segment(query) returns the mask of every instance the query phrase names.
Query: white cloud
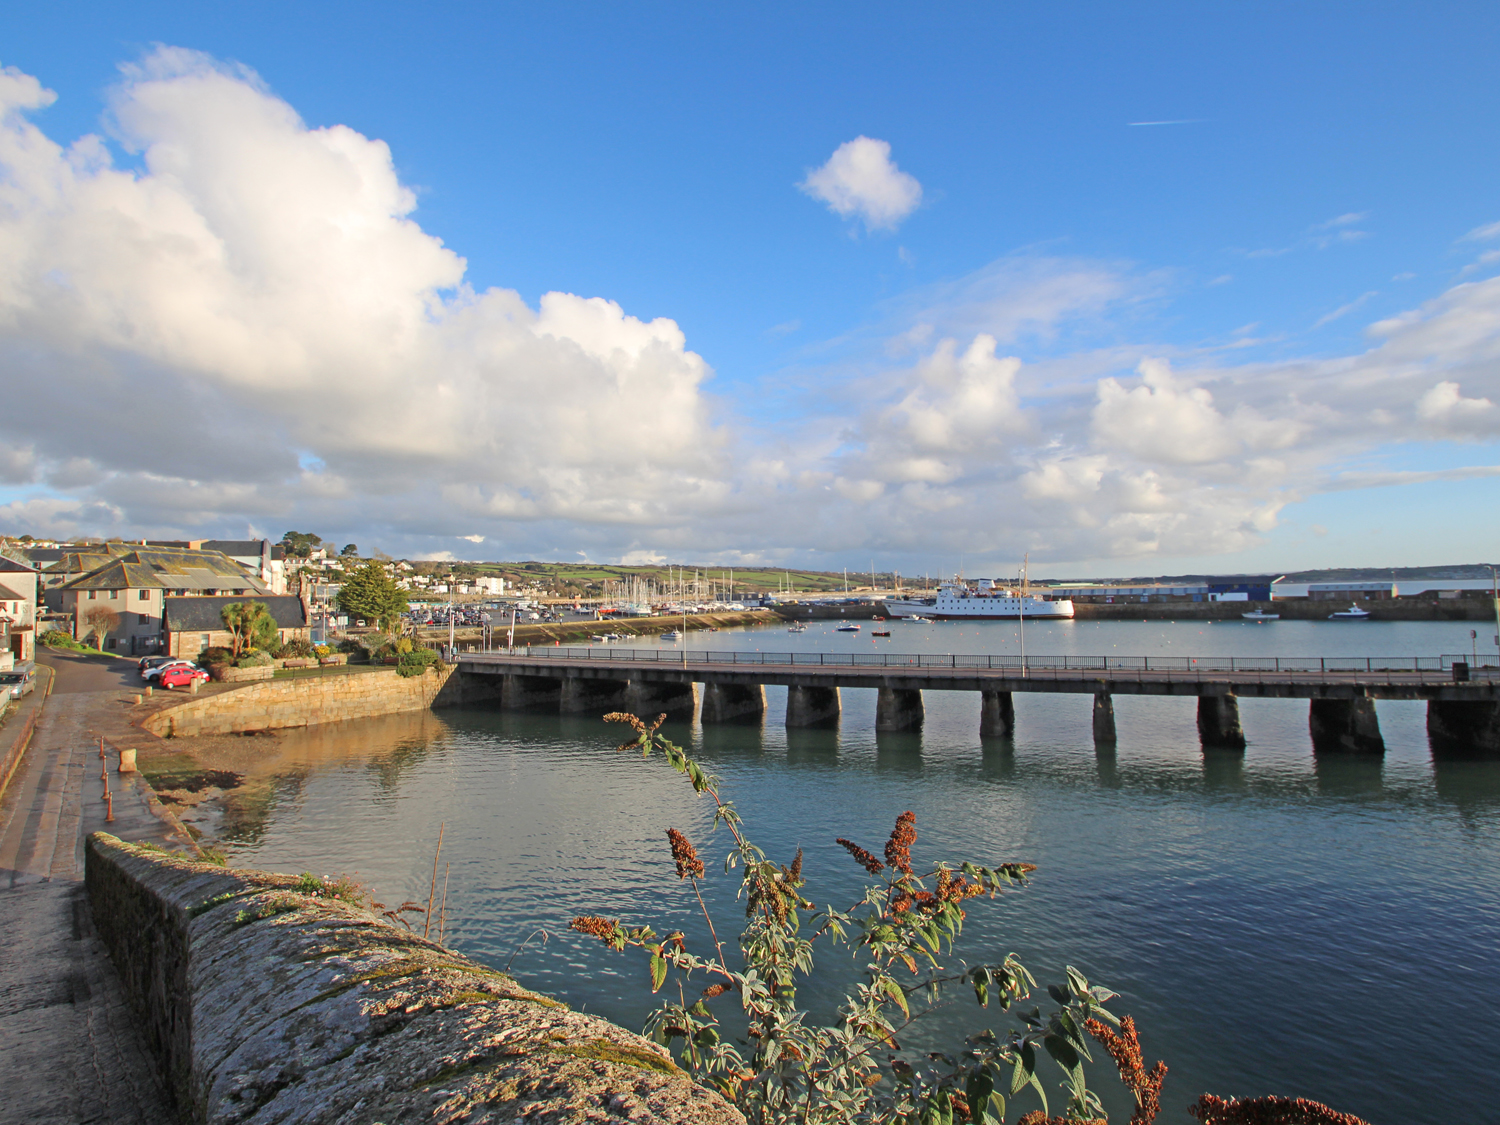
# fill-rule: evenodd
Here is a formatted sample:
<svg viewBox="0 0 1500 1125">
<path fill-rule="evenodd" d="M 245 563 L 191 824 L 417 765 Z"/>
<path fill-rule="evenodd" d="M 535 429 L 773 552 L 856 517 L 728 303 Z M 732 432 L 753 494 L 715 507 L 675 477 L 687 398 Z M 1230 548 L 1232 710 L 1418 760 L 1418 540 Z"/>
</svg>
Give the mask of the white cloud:
<svg viewBox="0 0 1500 1125">
<path fill-rule="evenodd" d="M 859 217 L 869 229 L 894 229 L 921 203 L 922 187 L 915 177 L 900 170 L 890 158 L 891 145 L 887 142 L 862 135 L 839 146 L 823 166 L 810 172 L 798 186 L 807 194 L 828 204 L 830 209 L 842 217 Z"/>
<path fill-rule="evenodd" d="M 1357 298 L 1331 311 L 1318 319 L 1312 326 L 1314 330 L 1321 328 L 1335 321 L 1356 310 L 1370 299 L 1378 295 L 1378 291 L 1368 291 Z"/>
<path fill-rule="evenodd" d="M 1417 416 L 1439 433 L 1452 436 L 1481 436 L 1500 434 L 1500 411 L 1489 398 L 1467 398 L 1462 396 L 1460 384 L 1450 381 L 1439 381 L 1419 399 L 1416 406 Z"/>
<path fill-rule="evenodd" d="M 1485 241 L 1500 237 L 1500 220 L 1474 228 L 1462 236 L 1462 241 Z"/>
<path fill-rule="evenodd" d="M 1115 378 L 1106 378 L 1099 383 L 1097 404 L 1092 415 L 1094 437 L 1103 445 L 1120 449 L 1149 460 L 1188 464 L 1220 459 L 1238 448 L 1226 419 L 1215 409 L 1211 392 L 1175 379 L 1166 361 L 1143 359 L 1138 368 L 1141 384 L 1128 390 Z"/>
<path fill-rule="evenodd" d="M 140 171 L 120 170 L 94 136 L 62 148 L 27 121 L 26 113 L 52 101 L 36 80 L 13 70 L 0 71 L 0 365 L 10 386 L 27 388 L 34 410 L 0 419 L 0 445 L 30 446 L 74 487 L 84 482 L 76 456 L 86 450 L 101 498 L 115 499 L 134 521 L 154 526 L 233 509 L 269 521 L 358 493 L 380 518 L 412 534 L 440 534 L 455 517 L 676 522 L 715 502 L 725 487 L 727 433 L 713 424 L 702 389 L 711 372 L 672 320 L 640 321 L 609 300 L 548 292 L 533 310 L 514 291 L 468 289 L 464 261 L 410 219 L 416 198 L 397 178 L 388 146 L 344 126 L 311 129 L 249 74 L 192 52 L 162 48 L 128 69 L 110 104 L 120 143 L 140 156 Z M 13 452 L 0 471 L 25 475 L 27 465 Z"/>
<path fill-rule="evenodd" d="M 458 537 L 472 543 L 477 544 L 484 542 L 487 536 L 475 534 Z"/>
</svg>

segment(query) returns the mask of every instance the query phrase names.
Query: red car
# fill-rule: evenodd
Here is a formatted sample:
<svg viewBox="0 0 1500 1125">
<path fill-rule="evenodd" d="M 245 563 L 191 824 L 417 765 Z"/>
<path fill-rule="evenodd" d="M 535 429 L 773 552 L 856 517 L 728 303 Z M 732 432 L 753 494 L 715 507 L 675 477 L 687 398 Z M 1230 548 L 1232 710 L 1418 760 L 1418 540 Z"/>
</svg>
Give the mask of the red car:
<svg viewBox="0 0 1500 1125">
<path fill-rule="evenodd" d="M 191 665 L 177 665 L 164 670 L 160 673 L 159 682 L 161 687 L 173 689 L 188 686 L 195 681 L 207 681 L 211 678 L 206 671 Z"/>
</svg>

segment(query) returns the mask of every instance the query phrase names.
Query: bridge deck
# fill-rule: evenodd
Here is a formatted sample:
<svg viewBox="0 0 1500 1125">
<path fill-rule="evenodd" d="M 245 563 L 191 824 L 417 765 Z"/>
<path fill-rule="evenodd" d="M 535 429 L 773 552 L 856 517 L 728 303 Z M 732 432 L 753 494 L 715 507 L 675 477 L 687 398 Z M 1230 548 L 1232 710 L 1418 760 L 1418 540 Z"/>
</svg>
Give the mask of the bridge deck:
<svg viewBox="0 0 1500 1125">
<path fill-rule="evenodd" d="M 1468 681 L 1457 681 L 1443 658 L 1289 657 L 1031 657 L 1023 667 L 1018 657 L 973 655 L 701 652 L 635 648 L 552 648 L 513 653 L 459 653 L 459 669 L 470 674 L 625 680 L 660 683 L 699 682 L 725 684 L 976 691 L 1096 693 L 1191 696 L 1233 694 L 1245 697 L 1304 698 L 1349 698 L 1357 695 L 1386 699 L 1500 701 L 1500 668 L 1474 668 Z"/>
</svg>

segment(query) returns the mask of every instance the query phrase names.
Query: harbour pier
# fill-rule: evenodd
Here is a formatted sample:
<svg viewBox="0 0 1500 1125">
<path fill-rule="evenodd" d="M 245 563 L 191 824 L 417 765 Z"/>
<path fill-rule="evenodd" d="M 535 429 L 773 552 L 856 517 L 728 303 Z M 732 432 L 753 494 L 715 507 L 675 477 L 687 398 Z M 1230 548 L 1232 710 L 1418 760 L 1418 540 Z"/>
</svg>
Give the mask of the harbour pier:
<svg viewBox="0 0 1500 1125">
<path fill-rule="evenodd" d="M 835 725 L 840 719 L 842 689 L 877 690 L 877 731 L 920 730 L 924 716 L 923 691 L 971 691 L 979 695 L 979 734 L 985 738 L 1008 738 L 1015 728 L 1015 692 L 1080 694 L 1092 697 L 1094 741 L 1104 747 L 1116 742 L 1113 699 L 1115 695 L 1196 696 L 1198 729 L 1204 749 L 1243 751 L 1247 745 L 1237 706 L 1240 698 L 1272 698 L 1309 701 L 1309 735 L 1318 753 L 1380 754 L 1385 751 L 1373 703 L 1379 699 L 1426 701 L 1428 731 L 1435 747 L 1461 754 L 1500 758 L 1500 670 L 1429 657 L 1033 657 L 911 654 L 695 652 L 640 648 L 568 648 L 559 646 L 507 653 L 464 653 L 457 656 L 458 674 L 490 684 L 503 677 L 497 696 L 504 707 L 575 712 L 617 710 L 690 719 L 697 709 L 701 684 L 701 722 L 759 722 L 766 710 L 765 686 L 787 687 L 786 725 L 790 728 Z"/>
</svg>

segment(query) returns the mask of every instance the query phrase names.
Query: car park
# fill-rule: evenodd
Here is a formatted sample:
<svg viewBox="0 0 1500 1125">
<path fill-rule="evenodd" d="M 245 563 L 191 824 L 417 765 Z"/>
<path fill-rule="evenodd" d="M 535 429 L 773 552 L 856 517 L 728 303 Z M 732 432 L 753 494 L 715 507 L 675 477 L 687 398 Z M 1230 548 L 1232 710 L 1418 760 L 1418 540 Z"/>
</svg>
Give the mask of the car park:
<svg viewBox="0 0 1500 1125">
<path fill-rule="evenodd" d="M 196 667 L 191 661 L 178 658 L 146 668 L 141 673 L 142 678 L 148 680 L 158 679 L 166 669 L 177 667 Z"/>
<path fill-rule="evenodd" d="M 178 664 L 170 667 L 161 672 L 159 679 L 163 688 L 172 689 L 189 686 L 195 681 L 204 682 L 210 679 L 209 675 L 206 671 L 191 664 Z"/>
</svg>

